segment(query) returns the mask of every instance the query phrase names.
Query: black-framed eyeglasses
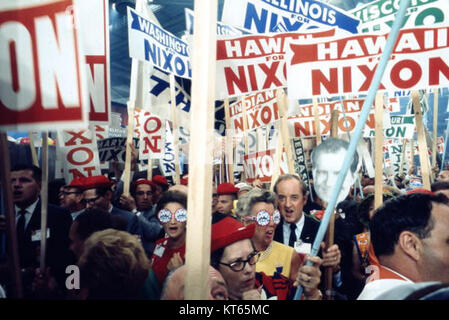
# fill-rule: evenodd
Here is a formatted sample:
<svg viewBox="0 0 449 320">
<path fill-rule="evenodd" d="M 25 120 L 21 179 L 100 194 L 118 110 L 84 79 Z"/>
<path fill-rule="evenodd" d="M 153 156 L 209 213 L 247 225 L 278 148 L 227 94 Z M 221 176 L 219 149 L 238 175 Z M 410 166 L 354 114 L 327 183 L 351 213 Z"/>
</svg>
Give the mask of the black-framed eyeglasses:
<svg viewBox="0 0 449 320">
<path fill-rule="evenodd" d="M 81 201 L 85 204 L 89 204 L 93 205 L 101 196 L 97 196 L 97 197 L 89 199 L 84 199 Z"/>
<path fill-rule="evenodd" d="M 228 264 L 228 263 L 219 262 L 219 264 L 221 264 L 227 266 L 232 270 L 236 272 L 242 271 L 245 267 L 247 262 L 249 265 L 253 265 L 257 263 L 259 259 L 260 255 L 258 251 L 254 251 L 246 258 L 248 259 L 244 260 L 239 259 Z"/>
</svg>

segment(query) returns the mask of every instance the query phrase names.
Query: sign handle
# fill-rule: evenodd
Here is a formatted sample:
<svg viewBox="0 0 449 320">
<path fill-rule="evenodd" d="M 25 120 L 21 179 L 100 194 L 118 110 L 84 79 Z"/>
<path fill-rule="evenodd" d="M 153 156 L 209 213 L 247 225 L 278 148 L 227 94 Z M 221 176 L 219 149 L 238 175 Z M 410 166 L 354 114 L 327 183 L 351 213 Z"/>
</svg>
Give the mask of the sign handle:
<svg viewBox="0 0 449 320">
<path fill-rule="evenodd" d="M 175 77 L 172 73 L 169 75 L 170 83 L 171 109 L 171 114 L 173 130 L 173 142 L 175 170 L 174 181 L 175 184 L 180 184 L 180 177 L 179 154 L 179 134 L 178 130 L 177 111 L 176 104 L 175 81 Z"/>
<path fill-rule="evenodd" d="M 44 131 L 42 134 L 42 176 L 41 199 L 41 226 L 40 261 L 40 268 L 41 272 L 45 272 L 46 242 L 47 244 L 47 221 L 48 199 L 48 132 Z"/>
<path fill-rule="evenodd" d="M 28 132 L 29 140 L 29 144 L 31 152 L 32 162 L 35 166 L 39 167 L 38 159 L 36 150 L 32 136 L 32 132 L 30 131 Z"/>
<path fill-rule="evenodd" d="M 432 168 L 437 168 L 437 139 L 438 119 L 438 113 L 439 93 L 439 89 L 434 87 L 433 92 L 434 96 L 433 111 L 433 134 L 432 155 Z M 432 177 L 433 175 L 434 179 L 437 173 L 433 171 Z"/>
<path fill-rule="evenodd" d="M 227 97 L 225 100 L 224 98 L 225 117 L 225 121 L 226 129 L 225 133 L 226 139 L 226 154 L 227 164 L 229 179 L 228 181 L 232 184 L 234 184 L 234 175 L 233 154 L 234 150 L 233 137 L 233 130 L 231 129 L 230 112 L 229 107 L 230 109 L 229 100 Z"/>
<path fill-rule="evenodd" d="M 321 137 L 320 124 L 318 110 L 318 102 L 317 97 L 313 97 L 312 102 L 313 100 L 313 110 L 315 127 L 316 135 L 316 143 L 317 147 L 320 143 L 321 145 Z"/>
<path fill-rule="evenodd" d="M 212 165 L 213 161 L 211 143 L 213 146 L 214 128 L 214 120 L 216 64 L 216 34 L 217 12 L 217 0 L 194 0 L 194 12 L 195 16 L 194 27 L 192 61 L 191 117 L 191 141 L 196 143 L 189 143 L 189 176 L 188 191 L 188 211 L 186 243 L 186 280 L 184 290 L 185 300 L 206 300 L 209 294 L 207 280 L 204 275 L 208 273 L 210 262 L 211 226 L 212 180 Z"/>
<path fill-rule="evenodd" d="M 10 175 L 10 155 L 6 133 L 0 131 L 0 152 L 2 155 L 0 158 L 0 173 L 3 196 L 3 201 L 5 210 L 6 234 L 8 258 L 8 262 L 9 268 L 13 282 L 13 289 L 11 297 L 20 299 L 23 298 L 22 282 L 20 264 L 19 252 L 16 228 L 14 207 Z"/>
<path fill-rule="evenodd" d="M 375 101 L 375 207 L 376 209 L 382 205 L 383 199 L 382 193 L 383 183 L 383 147 L 384 143 L 383 128 L 383 93 L 377 93 Z"/>
<path fill-rule="evenodd" d="M 413 91 L 411 93 L 414 112 L 415 114 L 416 124 L 418 135 L 418 146 L 420 159 L 422 180 L 423 180 L 423 187 L 428 190 L 431 190 L 430 183 L 430 171 L 427 144 L 424 129 L 422 118 L 422 112 L 420 100 L 418 91 Z"/>
<path fill-rule="evenodd" d="M 286 117 L 286 110 L 288 101 L 287 96 L 282 89 L 278 89 L 276 94 L 277 102 L 279 106 L 280 118 L 280 127 L 283 143 L 287 157 L 287 161 L 289 173 L 295 174 L 294 161 L 295 161 L 294 154 L 293 154 L 291 141 L 288 126 L 288 121 Z"/>
</svg>

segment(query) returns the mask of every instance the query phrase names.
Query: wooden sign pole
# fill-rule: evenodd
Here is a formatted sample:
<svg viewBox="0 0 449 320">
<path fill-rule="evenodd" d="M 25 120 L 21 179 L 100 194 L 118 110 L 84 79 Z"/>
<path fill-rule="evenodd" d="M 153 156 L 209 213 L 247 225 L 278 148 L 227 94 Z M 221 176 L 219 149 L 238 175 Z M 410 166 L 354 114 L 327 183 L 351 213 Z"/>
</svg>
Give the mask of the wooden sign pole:
<svg viewBox="0 0 449 320">
<path fill-rule="evenodd" d="M 383 199 L 382 193 L 383 183 L 383 147 L 384 143 L 383 128 L 383 108 L 384 102 L 383 97 L 383 93 L 377 93 L 375 100 L 375 198 L 374 204 L 376 209 L 382 205 Z"/>
<path fill-rule="evenodd" d="M 278 89 L 276 93 L 277 101 L 279 107 L 280 119 L 280 129 L 282 137 L 283 145 L 284 145 L 287 158 L 288 169 L 290 174 L 295 174 L 294 161 L 295 161 L 288 127 L 288 121 L 286 115 L 287 104 L 288 102 L 287 96 L 282 89 Z"/>
<path fill-rule="evenodd" d="M 226 134 L 226 154 L 227 164 L 229 179 L 228 181 L 233 184 L 234 184 L 234 175 L 233 154 L 234 150 L 233 139 L 234 132 L 231 128 L 229 99 L 227 98 L 225 99 L 224 100 L 225 116 Z"/>
<path fill-rule="evenodd" d="M 316 133 L 316 145 L 319 146 L 317 145 L 321 144 L 321 137 L 320 124 L 318 110 L 318 101 L 316 97 L 313 97 L 312 102 L 313 100 L 313 109 Z"/>
<path fill-rule="evenodd" d="M 437 168 L 437 163 L 436 159 L 437 153 L 437 139 L 438 119 L 438 106 L 439 100 L 438 87 L 433 90 L 434 95 L 433 114 L 433 134 L 432 155 L 432 168 Z M 432 170 L 432 177 L 434 181 L 435 177 L 437 173 Z"/>
<path fill-rule="evenodd" d="M 283 147 L 282 135 L 280 131 L 281 130 L 278 130 L 277 139 L 277 147 L 276 145 L 275 155 L 273 163 L 273 172 L 271 180 L 270 189 L 272 192 L 274 189 L 274 185 L 276 181 L 280 175 L 280 166 L 282 161 Z"/>
<path fill-rule="evenodd" d="M 175 77 L 172 73 L 169 75 L 170 83 L 171 107 L 171 114 L 173 129 L 173 142 L 175 170 L 174 183 L 176 184 L 180 184 L 180 177 L 179 154 L 179 134 L 178 130 L 177 111 L 176 105 L 175 82 Z"/>
<path fill-rule="evenodd" d="M 420 100 L 418 91 L 412 91 L 412 99 L 413 107 L 415 115 L 416 125 L 418 136 L 418 145 L 420 160 L 422 180 L 423 180 L 423 187 L 428 190 L 431 190 L 430 185 L 430 170 L 429 165 L 428 150 L 427 145 L 422 118 L 422 112 Z"/>
<path fill-rule="evenodd" d="M 188 211 L 186 245 L 186 277 L 184 295 L 186 300 L 206 300 L 209 294 L 207 277 L 203 276 L 208 273 L 210 261 L 212 184 L 212 160 L 214 129 L 214 119 L 216 64 L 216 34 L 217 12 L 217 0 L 194 0 L 194 11 L 195 19 L 194 24 L 193 51 L 191 56 L 192 66 L 191 123 L 191 142 L 189 148 L 189 176 L 195 178 L 189 179 L 188 190 Z"/>
<path fill-rule="evenodd" d="M 241 100 L 242 108 L 243 123 L 244 133 L 244 134 L 245 154 L 248 155 L 249 153 L 248 131 L 248 125 L 246 103 L 246 99 L 245 95 L 243 95 Z"/>
<path fill-rule="evenodd" d="M 40 255 L 40 268 L 41 272 L 45 272 L 46 242 L 47 244 L 47 221 L 48 199 L 48 132 L 44 131 L 42 134 L 42 172 L 41 195 L 41 232 Z"/>
<path fill-rule="evenodd" d="M 124 171 L 124 177 L 123 194 L 130 195 L 130 191 L 131 159 L 131 152 L 132 154 L 131 145 L 133 142 L 134 119 L 134 101 L 129 101 L 127 110 L 128 112 L 128 127 L 126 145 L 126 153 Z"/>
<path fill-rule="evenodd" d="M 147 174 L 147 178 L 148 180 L 152 180 L 153 164 L 153 160 L 150 155 L 149 159 L 148 160 Z"/>
<path fill-rule="evenodd" d="M 406 152 L 408 141 L 407 139 L 403 139 L 402 148 L 401 159 L 399 173 L 400 175 L 404 174 L 404 164 Z"/>
<path fill-rule="evenodd" d="M 8 259 L 7 261 L 13 282 L 13 290 L 10 298 L 15 298 L 19 299 L 23 298 L 22 282 L 18 244 L 16 228 L 15 216 L 11 184 L 10 169 L 10 157 L 6 133 L 0 132 L 0 152 L 2 156 L 0 158 L 0 165 L 1 189 L 3 193 L 3 200 L 5 211 L 6 233 L 7 245 Z"/>
</svg>

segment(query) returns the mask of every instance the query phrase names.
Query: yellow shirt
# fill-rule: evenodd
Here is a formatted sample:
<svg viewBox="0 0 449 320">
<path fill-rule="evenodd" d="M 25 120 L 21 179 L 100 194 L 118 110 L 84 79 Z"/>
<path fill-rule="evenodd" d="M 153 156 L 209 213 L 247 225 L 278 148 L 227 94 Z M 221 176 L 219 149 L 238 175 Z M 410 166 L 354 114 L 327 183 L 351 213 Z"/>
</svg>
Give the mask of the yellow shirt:
<svg viewBox="0 0 449 320">
<path fill-rule="evenodd" d="M 282 267 L 282 271 L 281 274 L 288 278 L 290 277 L 291 266 L 291 262 L 294 251 L 294 248 L 283 244 L 276 241 L 272 241 L 272 242 L 266 250 L 260 252 L 261 256 L 256 264 L 256 272 L 263 272 L 267 275 L 272 276 L 276 270 L 276 267 Z"/>
</svg>

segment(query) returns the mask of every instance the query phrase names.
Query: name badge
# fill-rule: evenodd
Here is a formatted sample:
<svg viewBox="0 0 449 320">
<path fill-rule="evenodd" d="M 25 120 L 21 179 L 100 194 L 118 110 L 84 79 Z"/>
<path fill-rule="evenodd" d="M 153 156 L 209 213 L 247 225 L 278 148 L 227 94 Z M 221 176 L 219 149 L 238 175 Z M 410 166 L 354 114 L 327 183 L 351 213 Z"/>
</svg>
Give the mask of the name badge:
<svg viewBox="0 0 449 320">
<path fill-rule="evenodd" d="M 41 239 L 41 230 L 36 230 L 31 232 L 31 238 L 32 242 L 36 241 L 40 241 Z M 46 238 L 48 239 L 50 236 L 50 230 L 48 227 L 46 233 Z"/>
<path fill-rule="evenodd" d="M 294 243 L 294 248 L 296 252 L 307 255 L 310 255 L 311 251 L 311 243 L 306 243 L 300 240 L 299 240 Z"/>
<path fill-rule="evenodd" d="M 158 244 L 160 245 L 157 245 L 153 253 L 155 255 L 159 257 L 162 257 L 164 253 L 165 249 L 162 245 Z"/>
</svg>

